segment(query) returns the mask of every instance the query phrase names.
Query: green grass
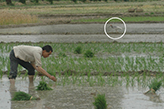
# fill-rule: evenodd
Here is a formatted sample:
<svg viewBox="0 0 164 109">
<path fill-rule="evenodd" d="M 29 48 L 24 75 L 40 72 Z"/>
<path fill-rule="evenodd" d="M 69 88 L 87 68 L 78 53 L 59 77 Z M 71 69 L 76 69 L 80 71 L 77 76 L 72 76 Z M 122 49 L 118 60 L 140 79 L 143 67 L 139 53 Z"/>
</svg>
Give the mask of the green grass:
<svg viewBox="0 0 164 109">
<path fill-rule="evenodd" d="M 130 22 L 164 22 L 164 17 L 162 16 L 155 16 L 157 17 L 151 16 L 143 16 L 141 17 L 119 17 L 123 20 L 125 20 L 123 21 L 127 23 Z M 90 23 L 93 22 L 105 23 L 109 18 L 102 18 L 104 19 L 100 18 L 95 18 L 93 19 L 82 19 L 74 20 L 70 21 L 73 23 L 84 22 Z M 111 20 L 110 22 L 122 22 L 118 20 L 113 21 L 115 20 Z"/>
</svg>

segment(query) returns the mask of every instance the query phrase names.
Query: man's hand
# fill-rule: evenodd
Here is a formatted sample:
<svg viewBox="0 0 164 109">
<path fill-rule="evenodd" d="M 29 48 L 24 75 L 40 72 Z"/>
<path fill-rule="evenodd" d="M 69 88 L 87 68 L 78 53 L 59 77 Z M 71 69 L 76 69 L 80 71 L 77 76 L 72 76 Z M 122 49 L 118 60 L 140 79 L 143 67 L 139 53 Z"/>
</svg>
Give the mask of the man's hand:
<svg viewBox="0 0 164 109">
<path fill-rule="evenodd" d="M 58 80 L 53 76 L 48 77 L 52 80 L 56 82 Z"/>
<path fill-rule="evenodd" d="M 37 71 L 42 73 L 44 75 L 48 77 L 52 80 L 56 82 L 58 80 L 53 76 L 52 76 L 47 72 L 40 66 L 35 66 L 35 64 L 32 64 L 32 65 Z"/>
</svg>

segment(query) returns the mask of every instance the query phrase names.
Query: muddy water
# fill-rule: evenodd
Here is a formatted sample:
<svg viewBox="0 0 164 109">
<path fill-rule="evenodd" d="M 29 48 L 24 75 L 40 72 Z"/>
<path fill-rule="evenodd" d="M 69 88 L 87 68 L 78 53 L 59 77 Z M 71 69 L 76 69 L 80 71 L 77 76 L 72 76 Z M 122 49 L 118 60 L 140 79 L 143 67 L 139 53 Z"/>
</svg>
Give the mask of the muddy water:
<svg viewBox="0 0 164 109">
<path fill-rule="evenodd" d="M 104 34 L 104 27 L 105 21 L 104 24 L 66 24 L 50 25 L 40 26 L 26 27 L 8 28 L 0 29 L 0 34 Z M 163 28 L 164 30 L 164 24 L 162 23 L 128 23 L 126 24 L 127 30 L 126 34 L 162 34 L 164 33 Z M 114 32 L 121 33 L 122 31 L 113 30 L 112 28 L 110 29 L 108 23 L 107 26 L 107 30 L 112 30 L 109 32 Z M 120 26 L 124 31 L 124 26 L 121 25 L 123 24 L 119 24 L 115 23 L 114 26 Z"/>
<path fill-rule="evenodd" d="M 11 87 L 10 86 L 9 81 L 5 75 L 0 82 L 0 89 L 1 87 L 0 96 L 1 96 L 0 101 L 0 108 L 3 109 L 94 109 L 94 107 L 92 103 L 94 102 L 94 94 L 97 93 L 105 93 L 106 98 L 108 105 L 111 109 L 159 109 L 163 109 L 164 103 L 164 92 L 163 94 L 164 89 L 162 88 L 158 91 L 156 95 L 151 95 L 149 96 L 142 94 L 149 89 L 146 87 L 136 86 L 138 85 L 131 87 L 132 86 L 126 87 L 124 86 L 126 85 L 118 86 L 116 85 L 112 87 L 107 85 L 103 86 L 93 86 L 91 87 L 87 85 L 87 84 L 83 86 L 73 85 L 69 85 L 63 86 L 46 79 L 47 83 L 52 85 L 53 90 L 51 91 L 36 91 L 35 88 L 39 83 L 40 79 L 41 80 L 38 76 L 34 81 L 34 85 L 29 85 L 28 81 L 27 79 L 17 78 L 15 88 Z M 41 100 L 33 101 L 11 101 L 14 92 L 19 90 L 30 94 L 34 96 L 38 96 L 42 99 Z"/>
<path fill-rule="evenodd" d="M 104 24 L 60 24 L 56 25 L 48 25 L 42 26 L 24 27 L 10 28 L 6 28 L 0 29 L 0 42 L 50 42 L 70 43 L 83 42 L 113 42 L 113 40 L 107 37 L 104 32 Z M 121 42 L 164 42 L 164 35 L 163 37 L 164 31 L 163 32 L 164 27 L 164 23 L 146 23 L 148 24 L 140 23 L 128 23 L 127 25 L 127 29 L 126 34 L 120 39 L 116 41 Z M 120 37 L 123 33 L 124 27 L 120 26 L 122 29 L 118 31 L 111 28 L 107 28 L 107 32 L 110 37 L 116 38 Z M 118 26 L 121 24 L 112 24 Z"/>
</svg>

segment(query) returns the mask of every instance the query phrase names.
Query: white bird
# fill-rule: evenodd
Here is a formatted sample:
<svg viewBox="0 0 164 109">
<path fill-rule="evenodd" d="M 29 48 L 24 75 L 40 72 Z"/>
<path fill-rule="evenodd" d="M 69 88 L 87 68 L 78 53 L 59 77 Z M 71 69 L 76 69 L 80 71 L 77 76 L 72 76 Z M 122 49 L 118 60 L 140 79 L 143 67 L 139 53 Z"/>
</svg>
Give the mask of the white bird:
<svg viewBox="0 0 164 109">
<path fill-rule="evenodd" d="M 118 32 L 116 33 L 121 32 L 122 32 L 122 28 L 119 26 L 114 25 L 110 24 L 107 28 L 109 28 L 109 31 L 112 32 Z"/>
<path fill-rule="evenodd" d="M 111 25 L 109 26 L 114 29 L 118 29 L 122 30 L 123 29 L 119 26 Z"/>
</svg>

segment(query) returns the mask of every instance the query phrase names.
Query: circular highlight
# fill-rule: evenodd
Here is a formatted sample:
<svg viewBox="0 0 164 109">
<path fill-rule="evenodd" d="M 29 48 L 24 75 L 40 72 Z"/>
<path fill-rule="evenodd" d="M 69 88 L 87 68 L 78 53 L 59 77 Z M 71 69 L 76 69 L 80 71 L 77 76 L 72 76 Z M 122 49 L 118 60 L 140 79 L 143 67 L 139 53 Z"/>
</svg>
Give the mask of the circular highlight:
<svg viewBox="0 0 164 109">
<path fill-rule="evenodd" d="M 121 18 L 117 17 L 113 17 L 109 19 L 105 22 L 104 27 L 104 31 L 107 37 L 108 36 L 110 39 L 117 40 L 121 38 L 125 35 L 126 31 L 126 24 L 125 23 Z M 106 26 L 109 21 L 113 19 L 117 19 L 120 20 L 123 24 L 125 28 L 123 33 L 120 37 L 114 38 L 107 34 L 106 30 Z"/>
</svg>

